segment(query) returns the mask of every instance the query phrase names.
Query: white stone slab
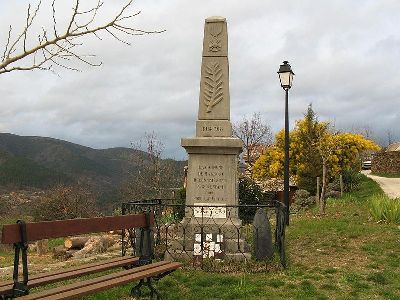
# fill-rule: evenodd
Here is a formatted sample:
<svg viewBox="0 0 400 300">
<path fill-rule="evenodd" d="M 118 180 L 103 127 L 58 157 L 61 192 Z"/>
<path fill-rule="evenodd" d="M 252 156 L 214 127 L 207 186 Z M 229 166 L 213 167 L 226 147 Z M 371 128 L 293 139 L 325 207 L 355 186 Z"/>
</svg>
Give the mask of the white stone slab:
<svg viewBox="0 0 400 300">
<path fill-rule="evenodd" d="M 220 243 L 224 242 L 223 241 L 223 235 L 221 234 L 217 234 L 217 241 L 215 242 Z"/>
<path fill-rule="evenodd" d="M 195 234 L 195 240 L 196 242 L 201 243 L 201 234 Z"/>
<path fill-rule="evenodd" d="M 193 255 L 201 255 L 201 244 L 196 243 L 195 242 L 194 247 Z"/>
</svg>

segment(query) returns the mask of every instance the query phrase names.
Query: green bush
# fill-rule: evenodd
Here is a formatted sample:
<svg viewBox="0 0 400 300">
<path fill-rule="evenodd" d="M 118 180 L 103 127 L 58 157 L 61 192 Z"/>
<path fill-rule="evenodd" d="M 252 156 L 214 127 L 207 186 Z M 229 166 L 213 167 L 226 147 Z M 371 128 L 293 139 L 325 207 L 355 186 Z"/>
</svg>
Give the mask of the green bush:
<svg viewBox="0 0 400 300">
<path fill-rule="evenodd" d="M 343 179 L 344 190 L 347 192 L 354 191 L 352 190 L 356 190 L 359 188 L 362 181 L 363 176 L 359 171 L 352 169 L 351 170 L 347 170 L 343 171 L 342 175 Z"/>
<path fill-rule="evenodd" d="M 378 221 L 384 221 L 399 224 L 400 222 L 400 198 L 395 199 L 391 199 L 385 195 L 378 194 L 372 196 L 369 204 L 369 210 L 374 219 Z"/>
<path fill-rule="evenodd" d="M 239 179 L 239 205 L 257 205 L 266 204 L 267 200 L 267 194 L 263 193 L 260 187 L 251 179 L 247 177 L 243 177 Z M 239 216 L 244 223 L 247 224 L 252 222 L 256 211 L 256 207 L 239 207 Z"/>
<path fill-rule="evenodd" d="M 315 203 L 315 196 L 310 196 L 310 194 L 309 192 L 305 190 L 300 189 L 296 191 L 294 197 L 294 203 L 292 206 L 299 209 L 304 208 L 308 208 L 314 205 Z"/>
<path fill-rule="evenodd" d="M 185 208 L 184 206 L 186 202 L 186 188 L 183 187 L 179 189 L 176 195 L 176 204 L 182 205 L 180 206 L 174 207 L 174 215 L 177 222 L 180 222 L 183 218 L 185 214 Z"/>
</svg>

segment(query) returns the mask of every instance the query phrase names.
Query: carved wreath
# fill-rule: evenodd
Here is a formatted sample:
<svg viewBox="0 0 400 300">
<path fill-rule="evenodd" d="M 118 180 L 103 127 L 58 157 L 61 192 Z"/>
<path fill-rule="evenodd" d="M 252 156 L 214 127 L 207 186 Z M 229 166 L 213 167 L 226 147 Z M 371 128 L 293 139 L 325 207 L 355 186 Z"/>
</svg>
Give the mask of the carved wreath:
<svg viewBox="0 0 400 300">
<path fill-rule="evenodd" d="M 216 62 L 206 65 L 204 85 L 204 102 L 207 108 L 207 113 L 211 112 L 213 107 L 223 100 L 223 91 L 222 70 L 218 62 Z"/>
<path fill-rule="evenodd" d="M 221 51 L 221 39 L 218 37 L 221 35 L 223 28 L 222 23 L 214 23 L 209 26 L 209 32 L 211 36 L 209 44 L 209 51 L 213 52 L 217 52 Z"/>
</svg>

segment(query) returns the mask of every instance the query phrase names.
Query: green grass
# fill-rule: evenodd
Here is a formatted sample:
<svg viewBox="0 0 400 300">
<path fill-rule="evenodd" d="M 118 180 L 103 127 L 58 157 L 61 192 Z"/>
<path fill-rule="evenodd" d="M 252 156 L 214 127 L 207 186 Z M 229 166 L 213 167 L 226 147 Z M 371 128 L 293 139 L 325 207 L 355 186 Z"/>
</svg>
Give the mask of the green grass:
<svg viewBox="0 0 400 300">
<path fill-rule="evenodd" d="M 400 198 L 392 199 L 385 195 L 379 194 L 381 195 L 373 195 L 370 199 L 369 206 L 370 212 L 374 219 L 378 221 L 384 221 L 393 223 L 400 224 Z"/>
<path fill-rule="evenodd" d="M 259 273 L 239 273 L 221 274 L 189 270 L 179 270 L 161 280 L 157 286 L 165 299 L 396 299 L 400 300 L 400 251 L 399 243 L 400 228 L 394 224 L 376 222 L 370 216 L 369 205 L 371 195 L 384 194 L 375 182 L 363 176 L 359 190 L 345 195 L 340 199 L 328 199 L 326 216 L 319 215 L 317 208 L 292 216 L 290 225 L 287 230 L 287 249 L 289 264 L 288 269 Z M 129 299 L 129 285 L 92 296 L 86 299 Z"/>
<path fill-rule="evenodd" d="M 288 266 L 286 270 L 276 268 L 266 272 L 253 273 L 249 272 L 216 273 L 187 269 L 179 270 L 163 278 L 156 286 L 165 299 L 302 299 L 385 299 L 400 300 L 400 250 L 399 243 L 400 229 L 399 225 L 382 222 L 378 224 L 369 214 L 369 203 L 371 195 L 383 193 L 376 183 L 364 176 L 360 190 L 347 194 L 342 199 L 328 199 L 326 215 L 320 215 L 317 208 L 291 216 L 291 222 L 286 234 L 288 262 Z M 129 299 L 130 286 L 126 285 L 90 296 L 84 299 Z"/>
</svg>

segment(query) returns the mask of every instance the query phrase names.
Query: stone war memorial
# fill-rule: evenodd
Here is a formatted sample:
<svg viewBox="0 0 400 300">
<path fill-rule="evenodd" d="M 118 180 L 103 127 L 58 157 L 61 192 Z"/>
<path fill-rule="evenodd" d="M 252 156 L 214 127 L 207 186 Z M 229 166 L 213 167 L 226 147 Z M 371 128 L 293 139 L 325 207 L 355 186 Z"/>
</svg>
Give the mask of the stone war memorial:
<svg viewBox="0 0 400 300">
<path fill-rule="evenodd" d="M 186 189 L 185 203 L 177 203 L 175 199 L 156 199 L 123 203 L 122 214 L 130 214 L 150 210 L 155 212 L 157 222 L 154 228 L 154 241 L 155 257 L 171 261 L 179 261 L 203 268 L 209 260 L 232 263 L 240 267 L 250 260 L 262 261 L 273 257 L 276 248 L 279 252 L 281 263 L 285 266 L 284 237 L 284 206 L 275 199 L 259 199 L 259 203 L 252 205 L 239 205 L 239 156 L 243 148 L 242 140 L 233 137 L 230 119 L 229 69 L 228 56 L 228 39 L 226 18 L 221 17 L 210 17 L 205 20 L 199 94 L 199 98 L 191 100 L 198 108 L 197 120 L 192 120 L 196 128 L 194 136 L 181 138 L 181 145 L 188 154 L 185 183 Z M 269 218 L 275 214 L 275 224 L 270 225 Z M 273 244 L 272 229 L 275 229 L 275 248 Z M 212 266 L 217 268 L 222 265 L 217 263 Z"/>
<path fill-rule="evenodd" d="M 208 17 L 205 22 L 201 70 L 200 91 L 198 105 L 198 118 L 196 122 L 196 136 L 191 138 L 182 138 L 181 144 L 186 150 L 189 156 L 188 163 L 185 216 L 181 223 L 183 232 L 178 233 L 168 252 L 172 257 L 176 257 L 192 259 L 198 257 L 213 257 L 221 259 L 242 260 L 250 258 L 249 248 L 243 239 L 238 236 L 238 228 L 242 225 L 238 213 L 238 157 L 242 150 L 242 142 L 237 138 L 232 138 L 232 127 L 230 121 L 229 68 L 228 59 L 228 40 L 226 19 L 222 17 Z"/>
</svg>

